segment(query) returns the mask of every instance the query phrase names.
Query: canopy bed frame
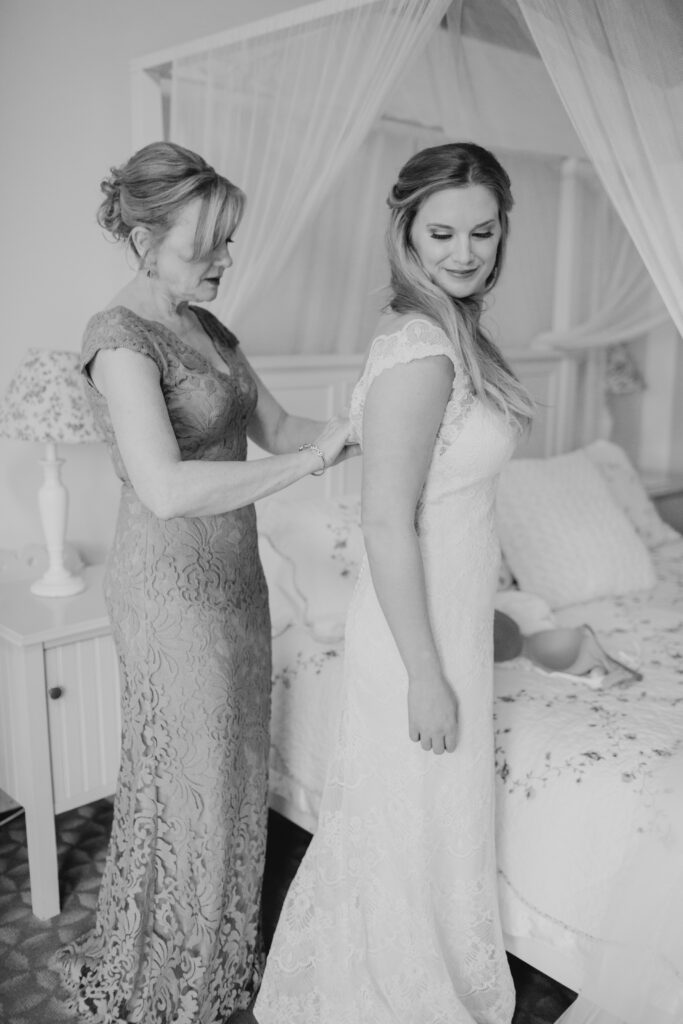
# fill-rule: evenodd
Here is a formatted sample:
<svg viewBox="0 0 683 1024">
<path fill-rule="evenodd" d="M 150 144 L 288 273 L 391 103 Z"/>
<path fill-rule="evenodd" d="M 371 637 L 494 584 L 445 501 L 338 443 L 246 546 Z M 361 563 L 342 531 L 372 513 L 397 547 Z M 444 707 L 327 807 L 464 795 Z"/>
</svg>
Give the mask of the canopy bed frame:
<svg viewBox="0 0 683 1024">
<path fill-rule="evenodd" d="M 666 472 L 675 462 L 676 380 L 681 368 L 678 331 L 682 330 L 683 226 L 678 192 L 683 165 L 682 19 L 668 0 L 586 0 L 578 5 L 549 0 L 327 0 L 139 59 L 131 67 L 134 146 L 165 136 L 197 150 L 246 189 L 250 201 L 229 286 L 215 311 L 235 329 L 264 379 L 286 406 L 321 417 L 345 406 L 369 339 L 377 297 L 380 237 L 375 222 L 401 152 L 452 138 L 475 138 L 509 159 L 522 159 L 544 171 L 542 191 L 526 183 L 532 206 L 515 221 L 508 267 L 496 292 L 501 304 L 492 312 L 502 325 L 494 337 L 540 403 L 538 424 L 521 456 L 556 457 L 605 436 L 606 350 L 647 340 L 638 357 L 648 383 L 642 401 L 638 464 Z M 633 1024 L 668 1024 L 678 1019 L 666 1008 L 640 1007 L 638 986 L 658 995 L 653 977 L 627 969 L 617 985 L 600 962 L 584 987 L 592 1002 L 577 1001 L 563 1024 L 601 1023 L 602 1010 Z M 577 988 L 585 985 L 558 949 L 523 946 L 512 940 L 520 956 Z M 333 501 L 358 490 L 358 467 L 348 463 L 324 478 L 325 495 Z M 293 497 L 313 499 L 315 481 L 305 481 Z M 364 224 L 372 227 L 362 244 L 356 236 Z M 537 279 L 545 282 L 542 291 L 525 290 Z"/>
</svg>

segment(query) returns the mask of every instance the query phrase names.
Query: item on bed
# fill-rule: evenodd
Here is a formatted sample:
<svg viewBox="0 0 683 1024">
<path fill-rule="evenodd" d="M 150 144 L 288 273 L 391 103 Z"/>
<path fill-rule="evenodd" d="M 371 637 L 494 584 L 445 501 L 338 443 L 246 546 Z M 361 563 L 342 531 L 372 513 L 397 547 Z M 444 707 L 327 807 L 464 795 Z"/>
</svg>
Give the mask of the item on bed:
<svg viewBox="0 0 683 1024">
<path fill-rule="evenodd" d="M 611 654 L 603 647 L 588 623 L 572 628 L 557 627 L 555 614 L 541 597 L 513 589 L 497 593 L 494 621 L 494 661 L 510 667 L 525 661 L 537 671 L 554 678 L 583 683 L 595 689 L 641 681 L 642 677 L 636 667 L 635 659 L 624 649 Z M 621 647 L 629 646 L 622 641 Z"/>
<path fill-rule="evenodd" d="M 513 582 L 512 586 L 505 589 L 499 589 L 494 600 L 495 609 L 507 614 L 516 622 L 522 634 L 527 635 L 547 629 L 553 629 L 557 624 L 556 616 L 545 600 L 537 595 L 528 593 L 517 588 Z"/>
<path fill-rule="evenodd" d="M 523 638 L 520 628 L 513 618 L 498 609 L 494 609 L 493 632 L 493 639 L 494 661 L 498 663 L 513 660 L 521 654 L 523 646 Z"/>
<path fill-rule="evenodd" d="M 592 689 L 604 689 L 608 687 L 642 681 L 643 677 L 637 669 L 619 660 L 604 649 L 592 628 L 587 623 L 579 627 L 549 629 L 523 637 L 521 654 L 551 677 L 587 683 Z"/>
</svg>

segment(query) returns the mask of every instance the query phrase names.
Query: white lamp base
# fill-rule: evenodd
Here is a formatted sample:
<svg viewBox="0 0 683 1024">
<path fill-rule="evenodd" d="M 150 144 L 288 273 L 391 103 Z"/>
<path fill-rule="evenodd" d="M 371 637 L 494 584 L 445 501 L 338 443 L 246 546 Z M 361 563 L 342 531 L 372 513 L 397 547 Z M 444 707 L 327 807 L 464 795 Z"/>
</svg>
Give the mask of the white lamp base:
<svg viewBox="0 0 683 1024">
<path fill-rule="evenodd" d="M 85 580 L 81 577 L 72 574 L 64 565 L 64 543 L 68 506 L 68 497 L 66 489 L 61 481 L 60 471 L 63 460 L 57 457 L 55 443 L 48 442 L 46 448 L 46 457 L 42 462 L 44 473 L 44 480 L 38 494 L 39 506 L 49 559 L 49 566 L 43 577 L 32 584 L 29 590 L 35 595 L 49 597 L 66 597 L 79 593 L 86 588 Z"/>
<path fill-rule="evenodd" d="M 71 596 L 83 591 L 87 585 L 82 577 L 74 576 L 65 570 L 63 574 L 54 573 L 48 570 L 42 578 L 34 582 L 30 587 L 30 592 L 38 596 L 51 597 Z"/>
</svg>

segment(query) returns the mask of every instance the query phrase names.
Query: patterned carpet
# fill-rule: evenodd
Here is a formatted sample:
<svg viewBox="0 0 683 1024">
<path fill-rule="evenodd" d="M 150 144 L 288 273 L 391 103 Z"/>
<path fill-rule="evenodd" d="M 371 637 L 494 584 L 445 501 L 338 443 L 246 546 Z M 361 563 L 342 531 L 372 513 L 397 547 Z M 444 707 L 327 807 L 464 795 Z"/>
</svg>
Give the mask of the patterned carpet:
<svg viewBox="0 0 683 1024">
<path fill-rule="evenodd" d="M 5 1024 L 54 1024 L 73 1019 L 64 1009 L 58 980 L 48 967 L 50 957 L 63 944 L 85 931 L 92 922 L 111 824 L 111 801 L 102 800 L 58 816 L 57 823 L 62 913 L 49 921 L 38 921 L 31 911 L 25 826 L 23 815 L 0 825 L 0 1023 Z M 270 941 L 285 893 L 309 841 L 309 835 L 272 812 L 270 822 L 264 896 L 263 922 L 266 942 Z M 511 957 L 511 966 L 517 990 L 517 1007 L 513 1024 L 552 1024 L 573 999 L 574 993 Z"/>
</svg>

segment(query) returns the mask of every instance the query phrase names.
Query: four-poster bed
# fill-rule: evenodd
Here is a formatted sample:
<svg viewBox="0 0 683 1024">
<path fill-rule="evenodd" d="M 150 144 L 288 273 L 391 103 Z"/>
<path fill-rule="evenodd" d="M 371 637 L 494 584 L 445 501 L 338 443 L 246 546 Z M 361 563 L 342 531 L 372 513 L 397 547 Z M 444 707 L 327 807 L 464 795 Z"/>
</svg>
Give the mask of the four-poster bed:
<svg viewBox="0 0 683 1024">
<path fill-rule="evenodd" d="M 522 374 L 539 371 L 533 385 L 546 407 L 527 455 L 552 457 L 587 445 L 604 435 L 605 350 L 612 345 L 638 344 L 650 390 L 643 398 L 643 432 L 636 455 L 651 469 L 667 469 L 672 461 L 675 386 L 662 380 L 659 364 L 674 366 L 683 316 L 678 285 L 683 275 L 683 224 L 677 188 L 683 166 L 683 19 L 666 0 L 595 0 L 568 4 L 560 0 L 339 0 L 296 7 L 285 15 L 136 61 L 132 71 L 135 144 L 164 135 L 199 151 L 246 190 L 249 200 L 230 286 L 215 310 L 263 361 L 262 372 L 301 411 L 333 412 L 345 402 L 382 300 L 385 271 L 381 251 L 384 193 L 394 170 L 411 151 L 447 138 L 471 138 L 498 151 L 511 170 L 517 201 L 506 279 L 486 316 L 490 331 Z M 555 850 L 545 834 L 559 834 L 550 811 L 563 803 L 556 789 L 547 806 L 541 793 L 560 743 L 550 732 L 540 785 L 527 787 L 520 807 L 547 809 L 519 817 L 539 856 L 525 867 L 519 844 L 513 854 L 525 885 L 505 877 L 500 890 L 512 951 L 584 993 L 565 1019 L 573 1024 L 602 1011 L 636 1024 L 675 1024 L 682 997 L 680 935 L 660 934 L 671 991 L 666 991 L 631 924 L 600 937 L 603 920 L 615 928 L 613 898 L 592 900 L 592 920 L 562 921 L 562 883 L 539 897 L 534 876 L 547 882 Z M 671 637 L 681 616 L 681 542 L 660 532 L 651 553 L 660 579 L 650 598 L 562 609 L 562 622 L 591 615 L 607 637 L 637 631 L 649 667 L 666 665 L 669 673 L 638 699 L 624 693 L 619 749 L 591 746 L 566 756 L 585 758 L 572 783 L 587 802 L 572 802 L 566 850 L 588 857 L 573 841 L 600 833 L 587 780 L 624 759 L 646 788 L 651 769 L 663 789 L 680 781 L 656 770 L 653 758 L 680 765 L 678 646 Z M 302 624 L 288 624 L 276 639 L 276 714 L 274 722 L 274 800 L 296 821 L 298 796 L 279 793 L 307 736 L 313 741 L 341 652 L 314 662 L 290 641 Z M 655 843 L 624 849 L 624 836 L 650 826 L 627 810 L 605 828 L 604 889 L 636 878 L 657 897 L 658 887 L 635 869 L 630 854 L 652 867 Z M 516 743 L 540 705 L 537 677 L 501 677 L 498 720 L 503 767 L 509 763 L 506 735 Z M 548 702 L 547 725 L 561 702 L 573 712 L 553 726 L 567 738 L 577 726 L 577 707 L 596 722 L 613 721 L 605 707 L 623 698 L 564 692 Z M 338 500 L 326 527 L 344 548 L 352 544 L 355 480 L 345 472 L 328 480 Z M 504 816 L 523 790 L 520 775 L 502 778 L 501 858 L 521 839 Z M 667 735 L 648 739 L 639 767 L 627 717 L 645 709 Z M 575 874 L 563 860 L 567 893 L 584 909 L 600 889 L 598 876 Z M 294 609 L 302 594 L 282 592 L 276 551 L 269 553 L 269 511 L 263 508 L 264 556 L 274 592 Z M 605 472 L 621 480 L 618 456 L 607 450 Z M 618 985 L 611 976 L 613 951 L 625 974 Z M 296 676 L 306 660 L 320 684 Z M 312 492 L 302 487 L 295 524 Z M 668 818 L 675 841 L 680 818 Z M 641 925 L 655 912 L 642 907 Z M 285 364 L 267 364 L 276 352 Z"/>
</svg>

